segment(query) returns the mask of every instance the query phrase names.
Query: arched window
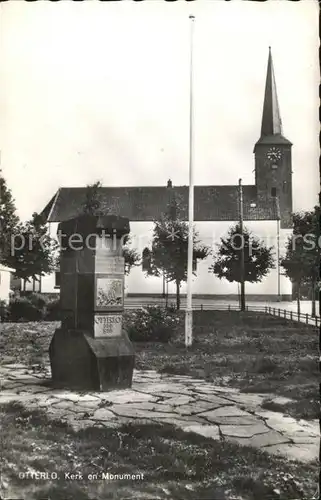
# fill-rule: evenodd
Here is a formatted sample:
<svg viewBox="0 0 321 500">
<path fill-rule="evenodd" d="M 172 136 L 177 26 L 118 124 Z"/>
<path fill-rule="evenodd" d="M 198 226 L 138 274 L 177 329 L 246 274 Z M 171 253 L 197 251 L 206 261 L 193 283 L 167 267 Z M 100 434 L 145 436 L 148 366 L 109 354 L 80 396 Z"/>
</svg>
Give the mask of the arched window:
<svg viewBox="0 0 321 500">
<path fill-rule="evenodd" d="M 150 269 L 151 263 L 151 251 L 147 247 L 143 250 L 142 255 L 142 269 L 143 271 L 147 271 Z"/>
</svg>

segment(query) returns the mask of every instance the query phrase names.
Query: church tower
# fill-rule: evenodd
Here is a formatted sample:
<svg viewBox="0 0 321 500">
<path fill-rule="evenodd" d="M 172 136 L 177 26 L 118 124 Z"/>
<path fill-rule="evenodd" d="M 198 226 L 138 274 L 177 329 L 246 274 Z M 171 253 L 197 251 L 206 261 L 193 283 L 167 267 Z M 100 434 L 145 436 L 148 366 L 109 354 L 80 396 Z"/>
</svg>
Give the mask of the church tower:
<svg viewBox="0 0 321 500">
<path fill-rule="evenodd" d="M 257 189 L 258 200 L 263 202 L 268 200 L 275 201 L 279 209 L 281 224 L 281 228 L 292 228 L 291 214 L 292 212 L 292 162 L 291 153 L 292 143 L 284 137 L 276 87 L 271 50 L 269 47 L 267 71 L 261 128 L 261 136 L 255 145 L 254 151 L 255 157 L 255 182 Z"/>
</svg>

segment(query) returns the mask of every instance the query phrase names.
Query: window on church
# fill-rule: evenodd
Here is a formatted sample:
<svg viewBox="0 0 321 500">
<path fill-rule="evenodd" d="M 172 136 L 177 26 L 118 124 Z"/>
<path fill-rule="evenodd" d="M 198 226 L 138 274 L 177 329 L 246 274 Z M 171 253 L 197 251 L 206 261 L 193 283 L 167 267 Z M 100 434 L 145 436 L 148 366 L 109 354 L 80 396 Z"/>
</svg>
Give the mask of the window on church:
<svg viewBox="0 0 321 500">
<path fill-rule="evenodd" d="M 143 250 L 142 255 L 142 269 L 143 271 L 147 271 L 150 269 L 151 263 L 151 254 L 150 250 L 147 247 Z"/>
<path fill-rule="evenodd" d="M 271 190 L 271 195 L 272 197 L 276 197 L 277 195 L 277 189 L 274 187 L 272 187 Z"/>
</svg>

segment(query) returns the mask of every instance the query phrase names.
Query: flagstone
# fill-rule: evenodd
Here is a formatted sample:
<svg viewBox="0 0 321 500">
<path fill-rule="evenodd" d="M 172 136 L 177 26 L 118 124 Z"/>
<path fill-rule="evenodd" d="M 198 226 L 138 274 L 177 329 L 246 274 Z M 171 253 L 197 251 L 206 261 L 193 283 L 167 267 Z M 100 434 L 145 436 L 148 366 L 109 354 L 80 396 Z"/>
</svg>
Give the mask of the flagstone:
<svg viewBox="0 0 321 500">
<path fill-rule="evenodd" d="M 52 404 L 52 408 L 64 409 L 65 408 L 72 408 L 74 404 L 70 401 L 62 401 Z"/>
<path fill-rule="evenodd" d="M 135 383 L 133 387 L 135 391 L 143 392 L 151 394 L 152 393 L 154 394 L 160 391 L 168 391 L 169 389 L 169 385 L 165 383 L 153 382 L 152 384 L 145 382 L 141 382 L 143 383 Z"/>
<path fill-rule="evenodd" d="M 240 393 L 240 390 L 235 388 L 228 387 L 222 386 L 213 385 L 211 386 L 213 390 L 213 391 L 218 392 L 231 393 L 236 394 Z"/>
<path fill-rule="evenodd" d="M 74 405 L 81 411 L 83 408 L 84 410 L 97 409 L 98 407 L 100 402 L 97 400 L 95 401 L 78 401 L 74 402 Z"/>
<path fill-rule="evenodd" d="M 112 409 L 113 413 L 120 416 L 137 418 L 135 417 L 149 418 L 153 418 L 153 419 L 166 416 L 175 418 L 178 415 L 174 413 L 161 412 L 148 410 L 144 410 L 137 408 L 133 408 L 129 405 L 115 405 Z"/>
<path fill-rule="evenodd" d="M 296 444 L 300 445 L 303 444 L 303 445 L 308 444 L 314 444 L 318 442 L 320 442 L 320 438 L 316 436 L 307 435 L 302 432 L 302 434 L 294 434 L 296 435 L 291 434 L 290 437 L 292 441 Z"/>
<path fill-rule="evenodd" d="M 25 385 L 18 381 L 16 382 L 9 380 L 1 380 L 0 384 L 1 390 L 12 390 L 21 389 L 25 387 Z"/>
<path fill-rule="evenodd" d="M 223 406 L 225 407 L 220 406 L 219 408 L 204 412 L 203 411 L 200 415 L 208 418 L 223 417 L 236 417 L 234 416 L 241 417 L 252 417 L 250 416 L 252 415 L 247 412 L 242 410 L 237 407 L 229 405 Z"/>
<path fill-rule="evenodd" d="M 164 374 L 162 378 L 165 381 L 172 384 L 185 384 L 188 386 L 195 386 L 195 384 L 204 384 L 204 380 L 200 379 L 194 379 L 187 377 L 186 378 L 179 375 L 175 376 L 169 375 Z"/>
<path fill-rule="evenodd" d="M 209 402 L 217 405 L 218 406 L 233 406 L 233 401 L 228 400 L 230 399 L 225 399 L 221 397 L 216 395 L 204 394 L 198 394 L 196 396 L 199 401 L 205 402 Z"/>
<path fill-rule="evenodd" d="M 193 432 L 197 434 L 201 435 L 205 437 L 214 439 L 219 440 L 221 439 L 219 427 L 216 425 L 207 425 L 193 424 L 195 425 L 190 425 L 184 426 L 184 431 L 187 432 Z"/>
<path fill-rule="evenodd" d="M 132 402 L 142 402 L 156 401 L 157 399 L 154 394 L 145 393 L 141 393 L 134 390 L 127 390 L 122 391 L 115 391 L 108 393 L 108 397 L 107 395 L 105 399 L 111 402 L 120 404 Z"/>
<path fill-rule="evenodd" d="M 115 418 L 115 414 L 109 410 L 105 408 L 98 408 L 91 417 L 92 420 L 111 420 Z"/>
<path fill-rule="evenodd" d="M 140 392 L 146 392 L 152 394 L 157 394 L 163 392 L 168 392 L 172 393 L 172 396 L 176 394 L 179 395 L 185 394 L 186 395 L 191 395 L 192 393 L 191 389 L 184 385 L 164 383 L 160 383 L 156 382 L 151 384 L 141 384 L 139 388 L 134 385 L 134 389 Z"/>
<path fill-rule="evenodd" d="M 302 462 L 306 462 L 317 461 L 319 456 L 319 444 L 315 445 L 301 445 L 299 446 L 291 444 L 277 444 L 275 445 L 267 446 L 262 449 L 268 453 L 285 456 L 290 459 L 295 460 Z"/>
<path fill-rule="evenodd" d="M 1 392 L 0 395 L 0 404 L 10 403 L 10 402 L 19 400 L 19 396 L 16 393 L 12 392 Z"/>
<path fill-rule="evenodd" d="M 136 409 L 145 410 L 155 412 L 155 411 L 160 412 L 165 414 L 168 413 L 173 413 L 173 412 L 178 414 L 178 412 L 175 407 L 171 405 L 163 404 L 159 404 L 152 402 L 131 402 L 126 404 L 126 408 L 128 405 L 128 407 Z"/>
<path fill-rule="evenodd" d="M 253 425 L 220 425 L 220 428 L 223 435 L 237 437 L 252 437 L 252 436 L 269 432 L 269 428 L 262 423 L 258 423 Z"/>
<path fill-rule="evenodd" d="M 256 408 L 260 406 L 265 398 L 256 394 L 245 394 L 239 393 L 241 394 L 226 394 L 226 400 L 230 400 L 231 404 L 236 403 L 252 408 Z"/>
<path fill-rule="evenodd" d="M 204 401 L 196 401 L 185 405 L 177 406 L 175 409 L 177 412 L 183 415 L 189 415 L 202 413 L 206 411 L 210 411 L 214 409 L 214 408 L 218 408 L 222 405 Z"/>
<path fill-rule="evenodd" d="M 306 436 L 310 435 L 319 436 L 320 432 L 318 423 L 306 422 L 298 421 L 293 418 L 288 416 L 284 416 L 282 413 L 265 411 L 265 412 L 259 411 L 255 414 L 263 417 L 269 427 L 284 433 L 295 435 L 298 433 L 304 432 Z"/>
<path fill-rule="evenodd" d="M 176 418 L 171 416 L 171 417 L 156 418 L 158 423 L 173 425 L 180 428 L 185 429 L 186 427 L 190 427 L 192 425 L 196 425 L 194 426 L 200 425 L 200 422 L 197 418 L 193 417 L 193 419 L 184 419 L 179 416 Z"/>
<path fill-rule="evenodd" d="M 27 385 L 29 386 L 22 385 L 24 386 L 20 386 L 17 392 L 19 392 L 19 394 L 28 394 L 26 393 L 33 394 L 39 394 L 44 393 L 50 391 L 50 388 L 48 387 L 44 387 L 40 385 Z"/>
<path fill-rule="evenodd" d="M 290 443 L 289 439 L 277 432 L 272 430 L 267 431 L 269 432 L 249 437 L 240 437 L 228 436 L 223 434 L 226 439 L 236 442 L 241 445 L 250 446 L 261 448 L 268 446 L 284 444 Z"/>
<path fill-rule="evenodd" d="M 59 402 L 59 400 L 53 397 L 47 396 L 47 397 L 39 399 L 38 404 L 39 407 L 48 407 L 55 403 Z"/>
<path fill-rule="evenodd" d="M 12 369 L 26 369 L 26 365 L 19 363 L 6 363 L 2 365 L 5 367 L 3 368 Z"/>
<path fill-rule="evenodd" d="M 191 393 L 192 392 L 185 394 L 177 395 L 176 393 L 168 391 L 159 391 L 161 392 L 153 393 L 157 398 L 165 398 L 165 402 L 167 402 L 170 397 L 170 399 L 174 398 L 176 399 L 179 397 L 184 396 L 194 398 L 195 394 Z"/>
<path fill-rule="evenodd" d="M 9 401 L 14 399 L 20 402 L 20 403 L 27 402 L 31 401 L 31 400 L 35 399 L 35 395 L 31 393 L 19 393 L 15 392 L 13 396 L 8 394 L 8 399 Z M 6 393 L 2 393 L 1 395 L 0 393 L 0 402 L 4 402 L 4 401 L 6 398 Z"/>
<path fill-rule="evenodd" d="M 159 401 L 158 404 L 163 405 L 175 406 L 184 405 L 194 402 L 195 402 L 195 398 L 192 396 L 183 395 L 179 396 L 176 396 L 168 398 L 167 398 L 163 401 Z"/>
</svg>

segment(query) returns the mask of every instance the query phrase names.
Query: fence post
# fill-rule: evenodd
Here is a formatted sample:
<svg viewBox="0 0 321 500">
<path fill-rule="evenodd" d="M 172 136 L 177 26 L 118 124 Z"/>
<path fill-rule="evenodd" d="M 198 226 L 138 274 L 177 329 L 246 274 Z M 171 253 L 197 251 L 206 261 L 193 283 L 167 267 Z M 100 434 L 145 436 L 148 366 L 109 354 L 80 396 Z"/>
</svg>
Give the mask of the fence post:
<svg viewBox="0 0 321 500">
<path fill-rule="evenodd" d="M 278 309 L 278 315 L 280 318 L 281 313 L 280 309 Z"/>
<path fill-rule="evenodd" d="M 288 317 L 286 315 L 287 312 L 285 308 L 284 311 L 284 318 Z"/>
<path fill-rule="evenodd" d="M 308 313 L 306 313 L 306 324 L 308 324 Z"/>
<path fill-rule="evenodd" d="M 265 306 L 265 313 L 267 313 L 267 306 Z"/>
<path fill-rule="evenodd" d="M 291 309 L 290 314 L 290 318 L 292 322 L 293 319 L 293 313 Z"/>
<path fill-rule="evenodd" d="M 249 306 L 247 304 L 246 309 L 247 312 L 249 310 Z"/>
<path fill-rule="evenodd" d="M 318 319 L 316 315 L 315 318 L 315 325 L 317 328 L 318 324 L 316 323 L 318 323 L 317 319 Z"/>
<path fill-rule="evenodd" d="M 201 311 L 203 311 L 203 304 L 201 302 Z"/>
<path fill-rule="evenodd" d="M 298 321 L 300 322 L 301 313 L 299 311 L 298 314 Z"/>
<path fill-rule="evenodd" d="M 231 307 L 229 303 L 228 307 L 228 311 L 230 311 Z"/>
</svg>

